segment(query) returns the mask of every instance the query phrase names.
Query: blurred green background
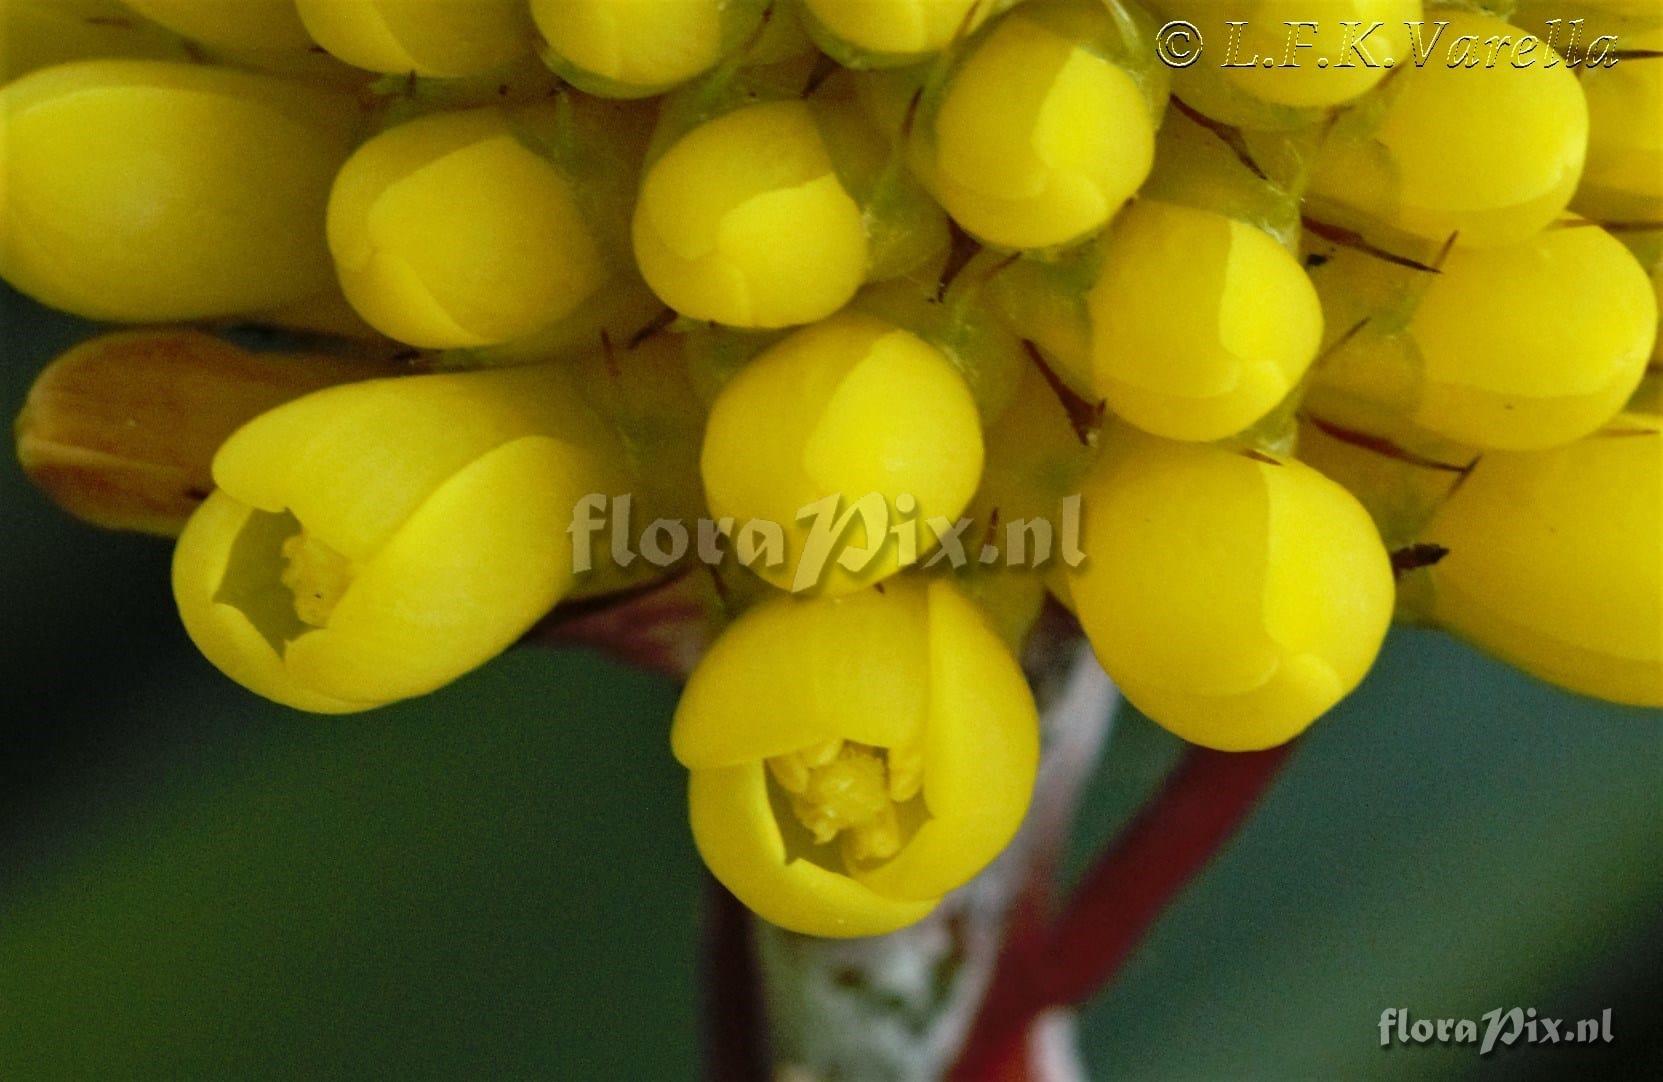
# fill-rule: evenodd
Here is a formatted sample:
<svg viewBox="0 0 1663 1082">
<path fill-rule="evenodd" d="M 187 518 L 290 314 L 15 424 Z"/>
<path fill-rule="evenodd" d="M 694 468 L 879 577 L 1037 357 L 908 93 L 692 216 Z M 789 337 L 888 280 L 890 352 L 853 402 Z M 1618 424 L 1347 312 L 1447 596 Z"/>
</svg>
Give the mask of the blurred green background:
<svg viewBox="0 0 1663 1082">
<path fill-rule="evenodd" d="M 171 611 L 165 543 L 97 532 L 64 517 L 29 488 L 9 456 L 0 473 L 0 629 L 0 1078 L 693 1078 L 699 1073 L 698 954 L 704 882 L 683 821 L 681 777 L 664 744 L 674 687 L 579 652 L 519 650 L 431 698 L 352 719 L 316 720 L 261 702 L 223 680 L 191 650 Z M 1365 686 L 1310 734 L 1256 819 L 1167 916 L 1081 1023 L 1094 1078 L 1663 1078 L 1663 717 L 1575 698 L 1511 672 L 1429 632 L 1397 631 Z M 1549 1050 L 1377 1047 L 1380 1010 L 1398 1005 L 1421 1017 L 1470 1017 L 1513 1004 L 1571 1018 L 1613 1008 L 1614 1046 Z M 1118 828 L 1176 757 L 1176 742 L 1125 709 L 1077 831 L 1074 871 Z M 35 370 L 89 329 L 0 295 L 0 405 L 15 415 Z"/>
</svg>

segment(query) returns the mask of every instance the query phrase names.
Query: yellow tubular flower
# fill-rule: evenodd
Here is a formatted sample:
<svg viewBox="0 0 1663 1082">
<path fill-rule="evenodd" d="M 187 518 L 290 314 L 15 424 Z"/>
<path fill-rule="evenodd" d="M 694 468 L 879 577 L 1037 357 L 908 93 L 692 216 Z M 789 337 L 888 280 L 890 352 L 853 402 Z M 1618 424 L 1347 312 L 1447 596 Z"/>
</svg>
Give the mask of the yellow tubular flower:
<svg viewBox="0 0 1663 1082">
<path fill-rule="evenodd" d="M 504 66 L 530 53 L 536 36 L 523 0 L 295 0 L 294 5 L 312 38 L 327 51 L 347 63 L 373 71 L 441 77 L 458 77 L 479 74 Z"/>
<path fill-rule="evenodd" d="M 1588 141 L 1588 108 L 1576 74 L 1562 63 L 1546 66 L 1547 46 L 1537 46 L 1527 65 L 1514 64 L 1519 53 L 1501 52 L 1494 63 L 1487 62 L 1491 39 L 1518 42 L 1528 34 L 1491 16 L 1450 10 L 1438 13 L 1449 24 L 1434 45 L 1430 19 L 1420 49 L 1430 56 L 1409 66 L 1381 88 L 1382 99 L 1342 117 L 1324 142 L 1311 179 L 1311 195 L 1362 216 L 1370 227 L 1439 244 L 1455 233 L 1460 245 L 1478 247 L 1518 243 L 1543 228 L 1565 208 L 1581 177 Z"/>
<path fill-rule="evenodd" d="M 809 106 L 797 100 L 750 105 L 704 123 L 672 145 L 646 172 L 633 222 L 634 251 L 643 277 L 664 302 L 686 316 L 740 327 L 773 328 L 811 322 L 834 313 L 852 297 L 865 278 L 870 253 L 861 208 L 842 186 Z"/>
<path fill-rule="evenodd" d="M 882 67 L 911 64 L 943 49 L 960 33 L 969 34 L 994 15 L 1013 5 L 1018 0 L 802 0 L 807 27 L 823 49 L 848 67 Z"/>
<path fill-rule="evenodd" d="M 938 539 L 926 522 L 933 517 L 955 520 L 975 492 L 984 460 L 978 407 L 960 375 L 937 349 L 903 329 L 866 315 L 847 313 L 791 335 L 749 363 L 718 395 L 707 424 L 701 459 L 707 502 L 715 517 L 731 516 L 741 528 L 750 519 L 778 524 L 784 535 L 784 560 L 771 567 L 759 558 L 751 570 L 783 589 L 847 593 L 883 579 L 927 553 Z M 828 499 L 835 502 L 823 518 L 797 516 L 806 508 Z M 850 515 L 847 531 L 833 538 L 832 522 Z M 870 536 L 868 521 L 881 536 Z"/>
<path fill-rule="evenodd" d="M 1449 554 L 1427 571 L 1432 585 L 1431 618 L 1512 664 L 1562 687 L 1611 701 L 1656 707 L 1663 706 L 1663 433 L 1658 417 L 1626 413 L 1596 434 L 1566 446 L 1533 453 L 1486 454 L 1436 514 L 1423 536 L 1426 541 L 1446 547 Z"/>
<path fill-rule="evenodd" d="M 548 47 L 545 57 L 556 71 L 583 90 L 608 97 L 641 97 L 660 93 L 710 70 L 755 30 L 766 5 L 765 0 L 597 0 L 532 0 L 531 13 Z"/>
<path fill-rule="evenodd" d="M 1104 239 L 1101 271 L 1085 299 L 1091 325 L 1091 361 L 1096 387 L 1118 415 L 1147 431 L 1175 439 L 1216 440 L 1240 431 L 1266 414 L 1298 384 L 1322 341 L 1322 312 L 1314 288 L 1295 258 L 1262 230 L 1219 214 L 1141 199 L 1118 219 Z"/>
<path fill-rule="evenodd" d="M 562 369 L 545 367 L 378 380 L 325 390 L 279 407 L 244 426 L 225 443 L 213 462 L 217 490 L 187 524 L 174 555 L 173 589 L 187 632 L 209 660 L 245 687 L 281 703 L 322 714 L 362 710 L 433 690 L 491 658 L 514 642 L 566 592 L 574 579 L 569 527 L 575 502 L 588 493 L 615 491 L 611 465 L 621 455 L 607 429 L 581 402 Z"/>
<path fill-rule="evenodd" d="M 1387 554 L 1367 513 L 1345 490 L 1300 462 L 1210 445 L 1171 442 L 1120 430 L 1082 489 L 1086 562 L 1070 577 L 1069 590 L 1080 620 L 1104 668 L 1141 711 L 1186 740 L 1224 751 L 1263 749 L 1290 740 L 1352 690 L 1372 666 L 1392 616 L 1395 592 Z"/>
<path fill-rule="evenodd" d="M 127 6 L 176 33 L 213 46 L 257 52 L 271 50 L 305 51 L 313 44 L 297 12 L 294 0 L 238 0 L 233 5 L 220 0 L 124 0 Z"/>
<path fill-rule="evenodd" d="M 1037 0 L 1012 12 L 990 31 L 951 78 L 932 124 L 920 126 L 913 144 L 912 165 L 956 222 L 986 243 L 1013 248 L 1046 248 L 1074 241 L 1100 228 L 1144 180 L 1153 162 L 1155 124 L 1165 100 L 1151 101 L 1136 79 L 1097 51 L 1097 37 L 1119 39 L 1102 5 L 1094 0 Z"/>
<path fill-rule="evenodd" d="M 275 308 L 325 292 L 331 284 L 328 255 L 320 226 L 331 179 L 348 152 L 358 113 L 349 100 L 273 79 L 222 68 L 148 61 L 89 61 L 36 71 L 0 91 L 0 277 L 47 305 L 87 317 L 124 322 L 153 322 L 227 316 Z"/>
<path fill-rule="evenodd" d="M 328 204 L 328 236 L 344 292 L 366 321 L 389 336 L 421 347 L 444 348 L 492 345 L 529 335 L 573 312 L 611 273 L 585 216 L 572 180 L 522 141 L 509 112 L 493 107 L 424 117 L 386 131 L 362 146 L 340 172 Z"/>
<path fill-rule="evenodd" d="M 915 922 L 930 912 L 943 894 L 969 880 L 1005 846 L 1019 825 L 1031 797 L 1038 756 L 1037 713 L 1018 664 L 974 607 L 948 583 L 898 580 L 881 592 L 870 590 L 836 599 L 777 599 L 749 612 L 726 631 L 692 674 L 677 710 L 671 740 L 676 758 L 690 770 L 690 817 L 697 848 L 715 876 L 745 904 L 770 922 L 805 934 L 846 937 L 881 934 Z"/>
</svg>

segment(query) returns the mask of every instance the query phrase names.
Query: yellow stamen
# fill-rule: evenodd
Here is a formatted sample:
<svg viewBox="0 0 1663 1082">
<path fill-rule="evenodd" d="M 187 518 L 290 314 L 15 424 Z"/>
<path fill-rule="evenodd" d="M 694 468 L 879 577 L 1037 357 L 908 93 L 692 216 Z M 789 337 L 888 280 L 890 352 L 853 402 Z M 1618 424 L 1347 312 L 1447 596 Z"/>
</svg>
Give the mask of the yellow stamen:
<svg viewBox="0 0 1663 1082">
<path fill-rule="evenodd" d="M 842 849 L 846 863 L 853 863 L 888 859 L 898 853 L 902 844 L 899 821 L 893 804 L 886 804 L 878 815 L 865 824 L 850 829 L 843 837 Z"/>
<path fill-rule="evenodd" d="M 827 844 L 843 834 L 842 849 L 846 862 L 881 860 L 895 855 L 903 844 L 895 805 L 916 796 L 922 784 L 922 752 L 913 749 L 903 752 L 832 740 L 794 753 L 767 759 L 769 772 L 790 797 L 793 814 L 819 844 Z"/>
<path fill-rule="evenodd" d="M 898 747 L 889 749 L 887 756 L 888 774 L 888 789 L 891 800 L 897 803 L 903 803 L 918 795 L 923 783 L 924 759 L 922 749 L 917 747 Z"/>
<path fill-rule="evenodd" d="M 304 530 L 284 540 L 281 551 L 287 564 L 280 577 L 281 583 L 293 593 L 295 612 L 301 621 L 311 626 L 320 628 L 326 626 L 335 607 L 352 582 L 353 570 L 350 560 Z"/>
<path fill-rule="evenodd" d="M 790 794 L 801 794 L 806 791 L 810 777 L 810 770 L 799 753 L 770 758 L 766 761 L 770 772 L 778 784 Z"/>
</svg>

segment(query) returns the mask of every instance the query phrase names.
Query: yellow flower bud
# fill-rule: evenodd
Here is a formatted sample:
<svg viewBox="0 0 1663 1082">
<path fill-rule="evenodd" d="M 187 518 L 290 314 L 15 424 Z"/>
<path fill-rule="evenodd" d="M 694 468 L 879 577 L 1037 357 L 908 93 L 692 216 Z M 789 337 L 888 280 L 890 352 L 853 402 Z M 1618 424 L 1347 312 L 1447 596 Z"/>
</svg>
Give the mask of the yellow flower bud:
<svg viewBox="0 0 1663 1082">
<path fill-rule="evenodd" d="M 612 435 L 581 401 L 563 369 L 542 367 L 377 380 L 324 390 L 280 407 L 247 424 L 226 442 L 213 462 L 217 490 L 188 523 L 175 552 L 172 586 L 187 632 L 209 660 L 242 685 L 279 702 L 316 713 L 359 711 L 430 691 L 486 661 L 514 642 L 569 589 L 574 575 L 569 526 L 576 501 L 590 492 L 611 491 L 619 453 Z"/>
<path fill-rule="evenodd" d="M 971 33 L 991 17 L 1012 6 L 1018 0 L 802 0 L 807 26 L 822 48 L 845 65 L 856 67 L 896 66 L 913 63 L 945 48 L 959 35 Z"/>
<path fill-rule="evenodd" d="M 976 491 L 984 450 L 976 404 L 960 375 L 938 349 L 896 326 L 865 315 L 847 313 L 793 334 L 750 362 L 718 395 L 706 428 L 701 463 L 707 502 L 716 517 L 731 516 L 741 528 L 750 519 L 778 525 L 784 536 L 783 559 L 774 567 L 757 558 L 751 569 L 784 590 L 845 593 L 883 579 L 930 551 L 938 536 L 926 523 L 933 517 L 955 519 Z M 818 504 L 824 511 L 799 519 L 799 513 Z"/>
<path fill-rule="evenodd" d="M 763 0 L 532 0 L 531 12 L 548 48 L 545 56 L 555 70 L 579 88 L 607 97 L 641 97 L 660 93 L 708 71 L 755 32 L 767 3 Z"/>
<path fill-rule="evenodd" d="M 671 742 L 677 759 L 690 770 L 690 816 L 697 849 L 718 879 L 755 913 L 784 928 L 820 936 L 864 936 L 887 932 L 922 919 L 945 893 L 970 879 L 1006 845 L 1020 823 L 1031 797 L 1038 757 L 1037 715 L 1031 694 L 1014 659 L 974 606 L 947 583 L 906 580 L 836 599 L 778 599 L 746 613 L 721 636 L 689 679 L 675 718 Z"/>
<path fill-rule="evenodd" d="M 136 58 L 184 60 L 190 58 L 184 41 L 163 29 L 135 17 L 116 0 L 0 0 L 0 86 L 32 71 L 59 64 L 94 58 Z"/>
<path fill-rule="evenodd" d="M 1097 0 L 1039 0 L 1015 9 L 986 34 L 950 78 L 931 122 L 915 128 L 912 165 L 956 222 L 984 242 L 1011 248 L 1044 248 L 1072 242 L 1100 228 L 1139 187 L 1153 163 L 1155 127 L 1165 103 L 1164 79 L 1147 88 L 1112 59 L 1133 47 Z"/>
<path fill-rule="evenodd" d="M 221 68 L 147 61 L 89 61 L 37 71 L 0 91 L 0 277 L 45 304 L 91 318 L 131 322 L 186 320 L 268 310 L 327 291 L 331 274 L 321 223 L 331 179 L 348 152 L 358 114 L 349 100 L 274 79 Z"/>
<path fill-rule="evenodd" d="M 1381 99 L 1342 115 L 1324 140 L 1309 187 L 1317 211 L 1361 215 L 1360 225 L 1389 239 L 1402 234 L 1439 244 L 1455 233 L 1460 245 L 1478 247 L 1520 242 L 1543 228 L 1564 210 L 1581 176 L 1588 140 L 1588 109 L 1575 73 L 1560 62 L 1548 67 L 1544 45 L 1525 67 L 1513 64 L 1514 53 L 1502 52 L 1494 64 L 1487 62 L 1490 39 L 1519 42 L 1526 32 L 1488 15 L 1451 10 L 1438 13 L 1449 24 L 1434 46 L 1432 20 L 1422 34 L 1426 61 L 1409 64 L 1381 88 Z"/>
<path fill-rule="evenodd" d="M 1508 662 L 1552 683 L 1609 701 L 1663 707 L 1663 434 L 1658 417 L 1625 413 L 1598 433 L 1569 445 L 1538 452 L 1485 454 L 1441 507 L 1424 533 L 1424 541 L 1448 548 L 1447 556 L 1430 568 L 1430 618 Z"/>
<path fill-rule="evenodd" d="M 867 235 L 860 206 L 842 185 L 810 107 L 801 101 L 778 101 L 744 107 L 704 123 L 676 142 L 647 170 L 633 221 L 634 250 L 642 275 L 664 302 L 686 316 L 743 327 L 784 327 L 825 318 L 847 303 L 865 279 L 869 256 Z"/>
<path fill-rule="evenodd" d="M 1298 461 L 1218 446 L 1172 442 L 1119 430 L 1082 490 L 1086 562 L 1070 577 L 1069 590 L 1083 627 L 1106 671 L 1138 708 L 1185 740 L 1224 751 L 1254 750 L 1278 745 L 1297 735 L 1354 688 L 1373 664 L 1392 616 L 1395 593 L 1387 554 L 1366 511 L 1344 489 Z"/>
<path fill-rule="evenodd" d="M 494 345 L 533 334 L 575 311 L 612 273 L 573 179 L 523 140 L 520 117 L 498 107 L 423 117 L 388 130 L 363 145 L 341 170 L 328 203 L 328 236 L 344 292 L 367 321 L 388 336 L 423 347 L 448 348 Z"/>
<path fill-rule="evenodd" d="M 1341 250 L 1317 272 L 1326 295 L 1399 292 L 1413 308 L 1399 332 L 1388 315 L 1379 333 L 1367 328 L 1333 353 L 1318 372 L 1308 403 L 1321 414 L 1384 429 L 1400 418 L 1440 436 L 1477 447 L 1524 451 L 1569 442 L 1593 432 L 1621 410 L 1639 382 L 1652 352 L 1659 316 L 1652 283 L 1634 256 L 1608 232 L 1575 218 L 1564 223 L 1514 245 L 1481 249 L 1456 248 L 1447 253 L 1436 275 L 1398 268 L 1366 254 Z"/>
<path fill-rule="evenodd" d="M 220 0 L 124 0 L 127 6 L 176 33 L 212 46 L 251 51 L 283 50 L 304 51 L 313 44 L 292 0 L 238 0 L 233 5 Z"/>
<path fill-rule="evenodd" d="M 1581 81 L 1589 110 L 1589 141 L 1587 161 L 1574 206 L 1583 213 L 1604 220 L 1663 221 L 1663 60 L 1634 58 L 1609 66 L 1595 66 L 1584 69 Z M 1625 50 L 1663 50 L 1663 27 L 1654 27 L 1644 32 L 1621 35 L 1618 45 Z"/>
<path fill-rule="evenodd" d="M 1118 415 L 1149 432 L 1177 439 L 1214 440 L 1239 432 L 1265 415 L 1299 383 L 1315 355 L 1322 337 L 1322 312 L 1315 290 L 1297 260 L 1271 237 L 1253 226 L 1216 213 L 1142 200 L 1118 218 L 1103 241 L 1101 270 L 1086 297 L 1095 385 Z"/>
<path fill-rule="evenodd" d="M 374 71 L 444 77 L 476 75 L 508 64 L 530 53 L 535 37 L 524 0 L 295 0 L 294 5 L 312 38 L 333 55 L 350 64 Z"/>
</svg>

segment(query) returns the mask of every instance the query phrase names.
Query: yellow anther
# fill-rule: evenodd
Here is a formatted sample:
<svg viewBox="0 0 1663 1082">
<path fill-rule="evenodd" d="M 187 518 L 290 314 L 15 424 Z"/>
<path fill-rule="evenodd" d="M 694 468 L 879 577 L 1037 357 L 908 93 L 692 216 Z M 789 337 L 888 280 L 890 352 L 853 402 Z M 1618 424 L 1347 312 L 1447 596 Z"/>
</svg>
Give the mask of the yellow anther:
<svg viewBox="0 0 1663 1082">
<path fill-rule="evenodd" d="M 837 759 L 844 747 L 844 741 L 835 739 L 808 748 L 798 753 L 798 757 L 810 769 L 827 766 Z"/>
<path fill-rule="evenodd" d="M 843 851 L 846 861 L 869 861 L 889 858 L 901 849 L 902 835 L 894 804 L 913 798 L 921 788 L 923 771 L 922 752 L 912 748 L 902 752 L 833 740 L 766 761 L 775 781 L 790 795 L 793 813 L 819 844 L 827 844 L 844 832 Z"/>
<path fill-rule="evenodd" d="M 793 798 L 793 810 L 801 822 L 814 834 L 816 842 L 824 844 L 832 840 L 843 829 L 861 826 L 873 820 L 889 805 L 883 759 L 872 749 L 856 745 L 846 745 L 833 762 L 812 771 L 806 791 Z"/>
<path fill-rule="evenodd" d="M 842 850 L 845 861 L 849 863 L 868 862 L 888 859 L 898 853 L 902 844 L 902 837 L 898 818 L 893 804 L 888 804 L 871 822 L 852 828 L 843 835 Z"/>
<path fill-rule="evenodd" d="M 923 783 L 924 761 L 922 749 L 917 747 L 896 747 L 888 750 L 887 756 L 888 776 L 888 791 L 890 799 L 897 803 L 903 803 L 918 795 Z"/>
<path fill-rule="evenodd" d="M 282 584 L 293 593 L 295 614 L 305 623 L 314 627 L 324 627 L 337 604 L 352 582 L 353 569 L 350 560 L 303 530 L 285 540 L 280 550 L 287 564 L 280 577 Z"/>
<path fill-rule="evenodd" d="M 809 767 L 803 761 L 802 755 L 800 753 L 773 757 L 766 760 L 769 771 L 777 783 L 788 792 L 794 794 L 801 794 L 806 791 L 810 777 Z"/>
</svg>

